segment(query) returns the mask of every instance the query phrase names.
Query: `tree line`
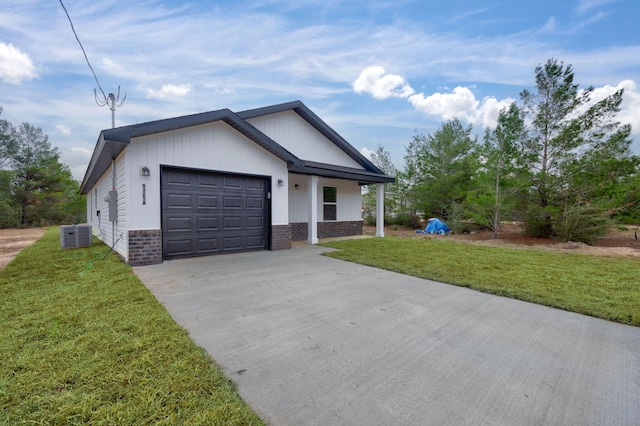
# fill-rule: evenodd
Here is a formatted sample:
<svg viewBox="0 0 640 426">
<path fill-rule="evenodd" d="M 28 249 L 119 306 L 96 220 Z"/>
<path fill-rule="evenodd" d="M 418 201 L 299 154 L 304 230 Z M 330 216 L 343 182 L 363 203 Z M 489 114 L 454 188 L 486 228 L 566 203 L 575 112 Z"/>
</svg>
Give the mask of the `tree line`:
<svg viewBox="0 0 640 426">
<path fill-rule="evenodd" d="M 28 227 L 79 223 L 85 221 L 86 211 L 85 197 L 79 193 L 79 183 L 73 179 L 72 174 L 68 166 L 60 162 L 58 150 L 49 143 L 48 136 L 43 133 L 42 129 L 25 122 L 17 126 L 4 119 L 0 119 L 0 228 Z M 4 111 L 0 108 L 0 114 Z"/>
<path fill-rule="evenodd" d="M 406 148 L 404 170 L 396 171 L 391 162 L 389 153 L 381 145 L 373 156 L 373 162 L 386 173 L 396 176 L 396 182 L 388 185 L 385 198 L 387 221 L 417 227 L 423 218 L 443 217 L 454 231 L 463 232 L 473 225 L 493 230 L 497 239 L 503 221 L 515 221 L 521 224 L 527 235 L 591 243 L 606 232 L 615 221 L 635 224 L 640 222 L 640 176 L 638 169 L 640 158 L 631 152 L 631 126 L 615 121 L 622 104 L 623 89 L 601 100 L 591 100 L 593 86 L 582 90 L 575 81 L 573 68 L 553 58 L 535 68 L 535 91 L 522 90 L 519 101 L 500 111 L 496 127 L 486 129 L 482 141 L 472 135 L 472 126 L 465 126 L 457 119 L 445 121 L 433 134 L 416 134 Z M 364 198 L 365 221 L 376 211 L 370 208 L 375 199 L 373 188 Z"/>
</svg>

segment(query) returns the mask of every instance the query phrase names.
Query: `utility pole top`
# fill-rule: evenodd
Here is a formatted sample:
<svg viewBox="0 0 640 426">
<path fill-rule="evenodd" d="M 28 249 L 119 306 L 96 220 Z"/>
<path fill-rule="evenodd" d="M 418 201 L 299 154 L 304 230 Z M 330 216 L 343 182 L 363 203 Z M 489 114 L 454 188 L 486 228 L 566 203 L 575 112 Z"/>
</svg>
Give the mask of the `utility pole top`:
<svg viewBox="0 0 640 426">
<path fill-rule="evenodd" d="M 126 93 L 120 101 L 120 86 L 118 86 L 118 90 L 117 95 L 110 93 L 105 96 L 104 92 L 101 91 L 102 95 L 102 98 L 99 98 L 95 89 L 94 90 L 94 94 L 96 103 L 101 107 L 108 106 L 111 111 L 112 119 L 112 128 L 115 128 L 115 116 L 116 108 L 120 108 L 124 105 L 126 98 Z"/>
</svg>

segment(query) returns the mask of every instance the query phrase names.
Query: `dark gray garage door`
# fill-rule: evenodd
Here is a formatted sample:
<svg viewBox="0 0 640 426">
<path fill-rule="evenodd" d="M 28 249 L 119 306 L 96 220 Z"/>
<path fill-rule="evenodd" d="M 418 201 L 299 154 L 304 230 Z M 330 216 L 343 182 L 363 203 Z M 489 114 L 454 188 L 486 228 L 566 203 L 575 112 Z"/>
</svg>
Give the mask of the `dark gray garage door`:
<svg viewBox="0 0 640 426">
<path fill-rule="evenodd" d="M 168 259 L 267 249 L 268 234 L 267 213 L 268 178 L 163 167 L 161 179 L 162 193 L 162 212 L 163 258 Z"/>
</svg>

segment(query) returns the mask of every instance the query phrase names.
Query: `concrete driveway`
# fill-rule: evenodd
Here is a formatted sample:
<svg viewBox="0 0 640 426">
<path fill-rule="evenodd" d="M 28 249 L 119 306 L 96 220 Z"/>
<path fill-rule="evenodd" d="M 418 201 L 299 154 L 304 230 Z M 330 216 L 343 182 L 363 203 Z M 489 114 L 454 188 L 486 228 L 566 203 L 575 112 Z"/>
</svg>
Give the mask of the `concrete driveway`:
<svg viewBox="0 0 640 426">
<path fill-rule="evenodd" d="M 228 376 L 238 385 L 239 392 L 259 416 L 273 425 L 640 425 L 640 329 L 559 310 L 327 258 L 320 255 L 326 248 L 306 245 L 283 251 L 267 251 L 174 261 L 133 269 L 179 324 L 220 364 Z"/>
</svg>

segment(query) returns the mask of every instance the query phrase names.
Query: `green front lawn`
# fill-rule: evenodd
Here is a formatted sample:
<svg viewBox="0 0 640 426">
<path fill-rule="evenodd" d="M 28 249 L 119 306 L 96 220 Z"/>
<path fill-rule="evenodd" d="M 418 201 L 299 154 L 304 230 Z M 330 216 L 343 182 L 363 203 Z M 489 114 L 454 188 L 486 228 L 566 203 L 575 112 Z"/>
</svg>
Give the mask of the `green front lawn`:
<svg viewBox="0 0 640 426">
<path fill-rule="evenodd" d="M 127 265 L 109 252 L 109 248 L 97 242 L 91 247 L 64 251 L 59 249 L 59 228 L 50 228 L 38 242 L 22 251 L 0 274 L 0 424 L 13 425 L 30 424 L 63 425 L 86 424 L 123 425 L 159 424 L 174 425 L 257 425 L 263 423 L 238 396 L 233 384 L 203 350 L 194 344 L 185 330 L 178 326 Z"/>
<path fill-rule="evenodd" d="M 326 255 L 336 258 L 406 274 L 471 288 L 480 291 L 518 299 L 636 326 L 640 326 L 640 260 L 628 258 L 609 258 L 586 255 L 573 255 L 529 249 L 496 248 L 437 240 L 386 237 L 329 242 L 324 245 L 341 250 Z"/>
</svg>

